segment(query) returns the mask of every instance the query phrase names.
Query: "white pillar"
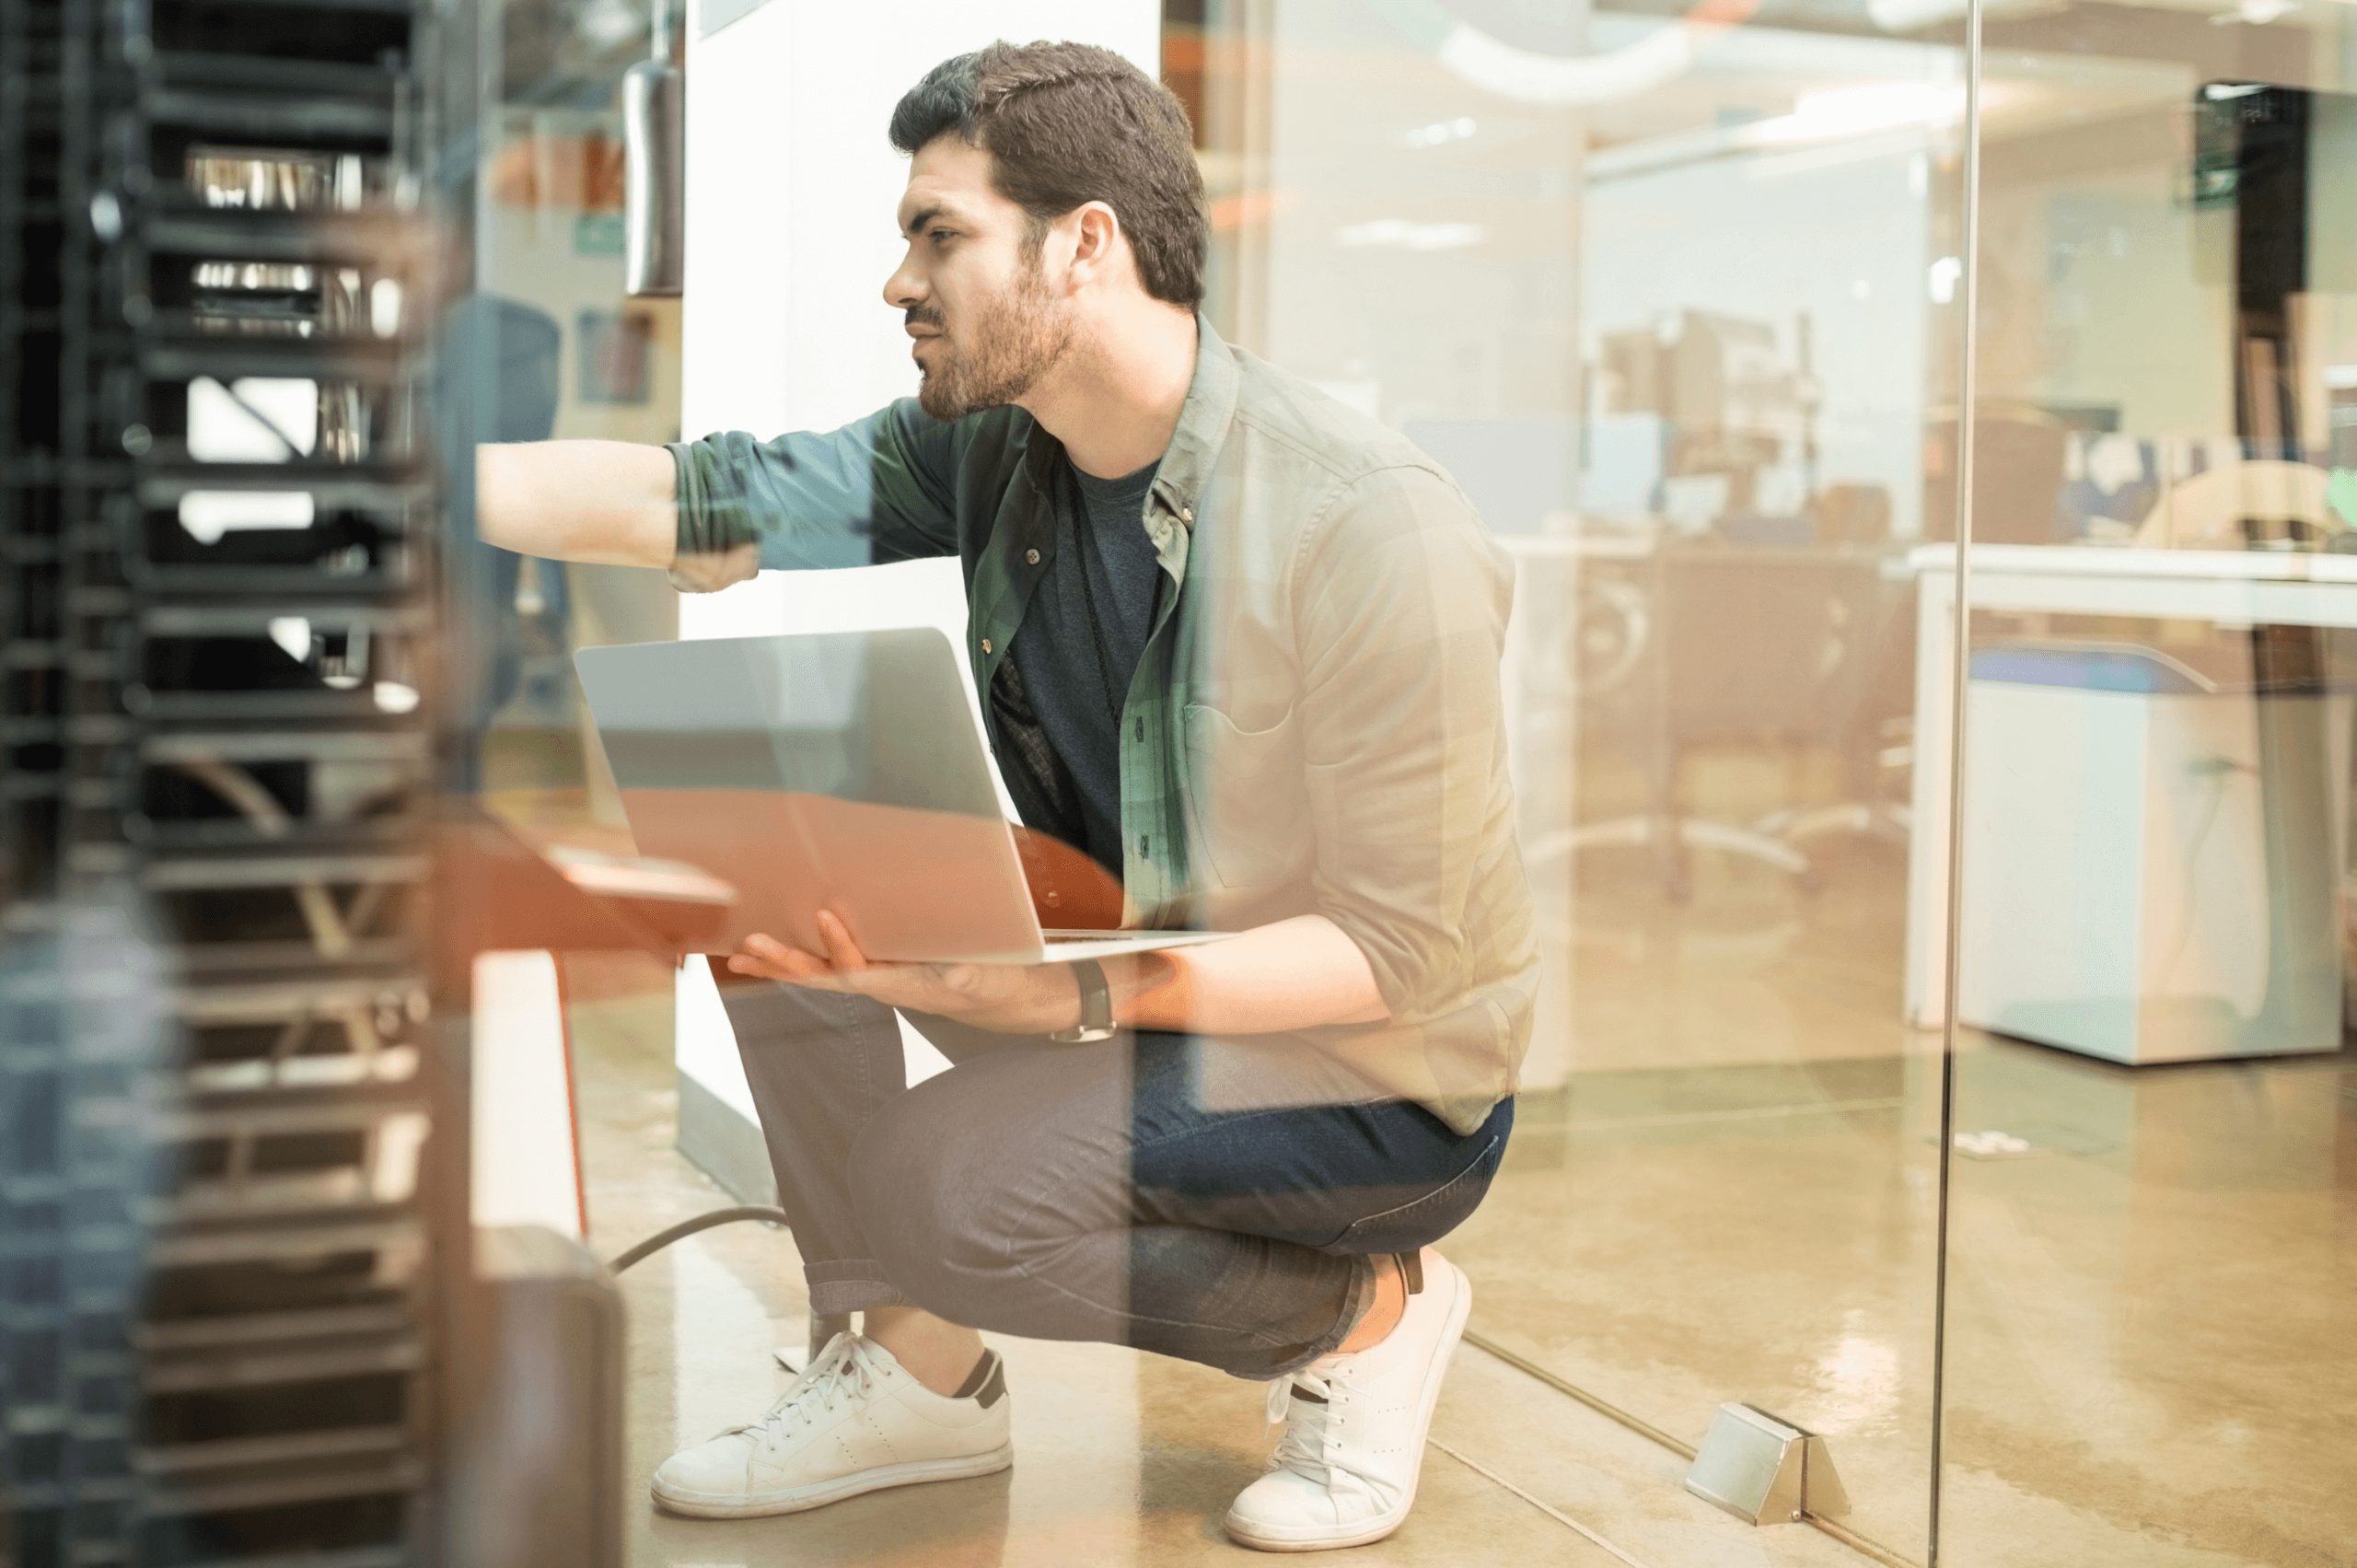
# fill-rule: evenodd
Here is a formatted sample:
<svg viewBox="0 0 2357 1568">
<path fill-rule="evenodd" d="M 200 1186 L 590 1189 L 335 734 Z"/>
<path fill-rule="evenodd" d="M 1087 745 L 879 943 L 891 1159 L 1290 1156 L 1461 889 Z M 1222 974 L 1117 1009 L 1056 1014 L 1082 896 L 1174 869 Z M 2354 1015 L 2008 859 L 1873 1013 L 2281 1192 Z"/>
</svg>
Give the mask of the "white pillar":
<svg viewBox="0 0 2357 1568">
<path fill-rule="evenodd" d="M 766 436 L 795 429 L 831 429 L 916 390 L 901 315 L 883 303 L 882 285 L 902 253 L 893 219 L 908 166 L 886 134 L 898 99 L 939 61 L 999 40 L 1070 39 L 1106 46 L 1159 75 L 1160 7 L 1155 0 L 908 0 L 888 6 L 696 0 L 690 17 L 681 430 L 690 436 L 735 428 Z M 680 609 L 683 637 L 913 624 L 939 624 L 962 646 L 966 614 L 957 563 L 946 560 L 820 575 L 768 574 L 719 595 L 687 597 Z M 729 1107 L 752 1121 L 751 1101 L 708 973 L 699 959 L 680 972 L 676 1054 L 684 1095 L 697 1097 L 701 1114 Z M 911 1069 L 938 1070 L 941 1059 L 911 1035 Z M 705 10 L 724 23 L 704 34 Z"/>
</svg>

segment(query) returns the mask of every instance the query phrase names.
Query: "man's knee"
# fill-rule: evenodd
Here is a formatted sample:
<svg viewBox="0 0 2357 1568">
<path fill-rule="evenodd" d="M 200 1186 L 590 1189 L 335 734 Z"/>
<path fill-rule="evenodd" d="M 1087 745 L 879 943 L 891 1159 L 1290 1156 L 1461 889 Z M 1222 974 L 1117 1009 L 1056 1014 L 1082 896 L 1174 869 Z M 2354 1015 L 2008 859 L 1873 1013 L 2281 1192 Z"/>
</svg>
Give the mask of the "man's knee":
<svg viewBox="0 0 2357 1568">
<path fill-rule="evenodd" d="M 1091 1168 L 1103 1162 L 1083 1118 L 1060 1106 L 1054 1115 L 1033 1115 L 984 1085 L 967 1094 L 966 1074 L 953 1071 L 898 1096 L 865 1126 L 853 1145 L 850 1174 L 855 1212 L 887 1277 L 918 1305 L 975 1326 L 1021 1329 L 1039 1278 L 1062 1277 L 1075 1244 L 1120 1218 L 1127 1204 Z M 1126 1174 L 1126 1148 L 1104 1153 Z M 1028 1110 L 1040 1113 L 1048 1101 L 1036 1096 Z"/>
<path fill-rule="evenodd" d="M 854 1213 L 892 1283 L 922 1306 L 943 1311 L 955 1303 L 926 1299 L 962 1295 L 1004 1262 L 1004 1237 L 995 1234 L 992 1186 L 997 1163 L 990 1156 L 988 1133 L 959 1114 L 951 1096 L 927 1084 L 896 1097 L 866 1121 L 851 1146 L 849 1178 Z"/>
</svg>

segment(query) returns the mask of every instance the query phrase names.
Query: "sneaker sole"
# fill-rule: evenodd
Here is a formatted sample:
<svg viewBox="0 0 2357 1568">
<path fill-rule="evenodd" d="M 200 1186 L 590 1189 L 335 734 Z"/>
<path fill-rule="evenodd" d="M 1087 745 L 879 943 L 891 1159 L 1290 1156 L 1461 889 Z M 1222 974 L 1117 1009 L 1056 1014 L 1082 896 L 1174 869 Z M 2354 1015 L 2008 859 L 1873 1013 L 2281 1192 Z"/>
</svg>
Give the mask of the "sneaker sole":
<svg viewBox="0 0 2357 1568">
<path fill-rule="evenodd" d="M 1405 1522 L 1413 1506 L 1421 1482 L 1422 1459 L 1439 1388 L 1469 1318 L 1471 1293 L 1469 1281 L 1450 1263 L 1457 1279 L 1457 1295 L 1444 1335 L 1427 1369 L 1415 1446 L 1420 1456 L 1414 1477 L 1401 1503 L 1393 1510 L 1346 1533 L 1327 1535 L 1264 1535 L 1230 1515 L 1223 1521 L 1226 1533 L 1236 1543 L 1259 1551 L 1272 1552 L 1304 1552 L 1344 1549 L 1373 1543 L 1396 1532 Z"/>
<path fill-rule="evenodd" d="M 871 1492 L 906 1485 L 973 1478 L 1004 1470 L 1013 1465 L 1012 1443 L 984 1453 L 942 1459 L 905 1462 L 862 1471 L 807 1486 L 750 1495 L 692 1493 L 668 1488 L 656 1481 L 649 1488 L 656 1502 L 668 1511 L 694 1517 L 734 1518 L 783 1515 L 809 1510 Z"/>
</svg>

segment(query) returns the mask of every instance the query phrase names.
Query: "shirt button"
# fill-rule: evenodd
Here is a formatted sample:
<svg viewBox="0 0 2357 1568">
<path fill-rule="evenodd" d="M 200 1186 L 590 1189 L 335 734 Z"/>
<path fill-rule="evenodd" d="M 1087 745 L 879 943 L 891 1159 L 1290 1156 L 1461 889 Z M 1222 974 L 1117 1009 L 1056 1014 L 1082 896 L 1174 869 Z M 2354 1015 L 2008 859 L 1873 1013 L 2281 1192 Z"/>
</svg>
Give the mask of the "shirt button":
<svg viewBox="0 0 2357 1568">
<path fill-rule="evenodd" d="M 1035 548 L 1026 550 L 1025 558 L 1028 563 L 1037 565 L 1040 560 L 1040 552 Z"/>
<path fill-rule="evenodd" d="M 986 656 L 993 652 L 993 641 L 985 637 L 980 644 L 981 650 Z"/>
<path fill-rule="evenodd" d="M 1183 522 L 1191 523 L 1194 519 L 1194 515 L 1190 507 L 1182 507 L 1179 515 Z"/>
</svg>

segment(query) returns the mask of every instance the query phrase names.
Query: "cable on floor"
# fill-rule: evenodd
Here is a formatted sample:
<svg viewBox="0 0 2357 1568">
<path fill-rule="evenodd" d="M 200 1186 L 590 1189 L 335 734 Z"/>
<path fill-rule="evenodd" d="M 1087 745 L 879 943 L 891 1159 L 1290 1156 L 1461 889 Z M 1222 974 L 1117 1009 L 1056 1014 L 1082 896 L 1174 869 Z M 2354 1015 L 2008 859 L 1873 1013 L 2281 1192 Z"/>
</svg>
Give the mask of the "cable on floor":
<svg viewBox="0 0 2357 1568">
<path fill-rule="evenodd" d="M 626 1271 L 639 1261 L 685 1237 L 709 1228 L 739 1221 L 754 1220 L 784 1225 L 791 1224 L 788 1215 L 780 1208 L 764 1205 L 739 1205 L 717 1209 L 674 1225 L 628 1248 L 608 1265 L 615 1275 Z"/>
</svg>

